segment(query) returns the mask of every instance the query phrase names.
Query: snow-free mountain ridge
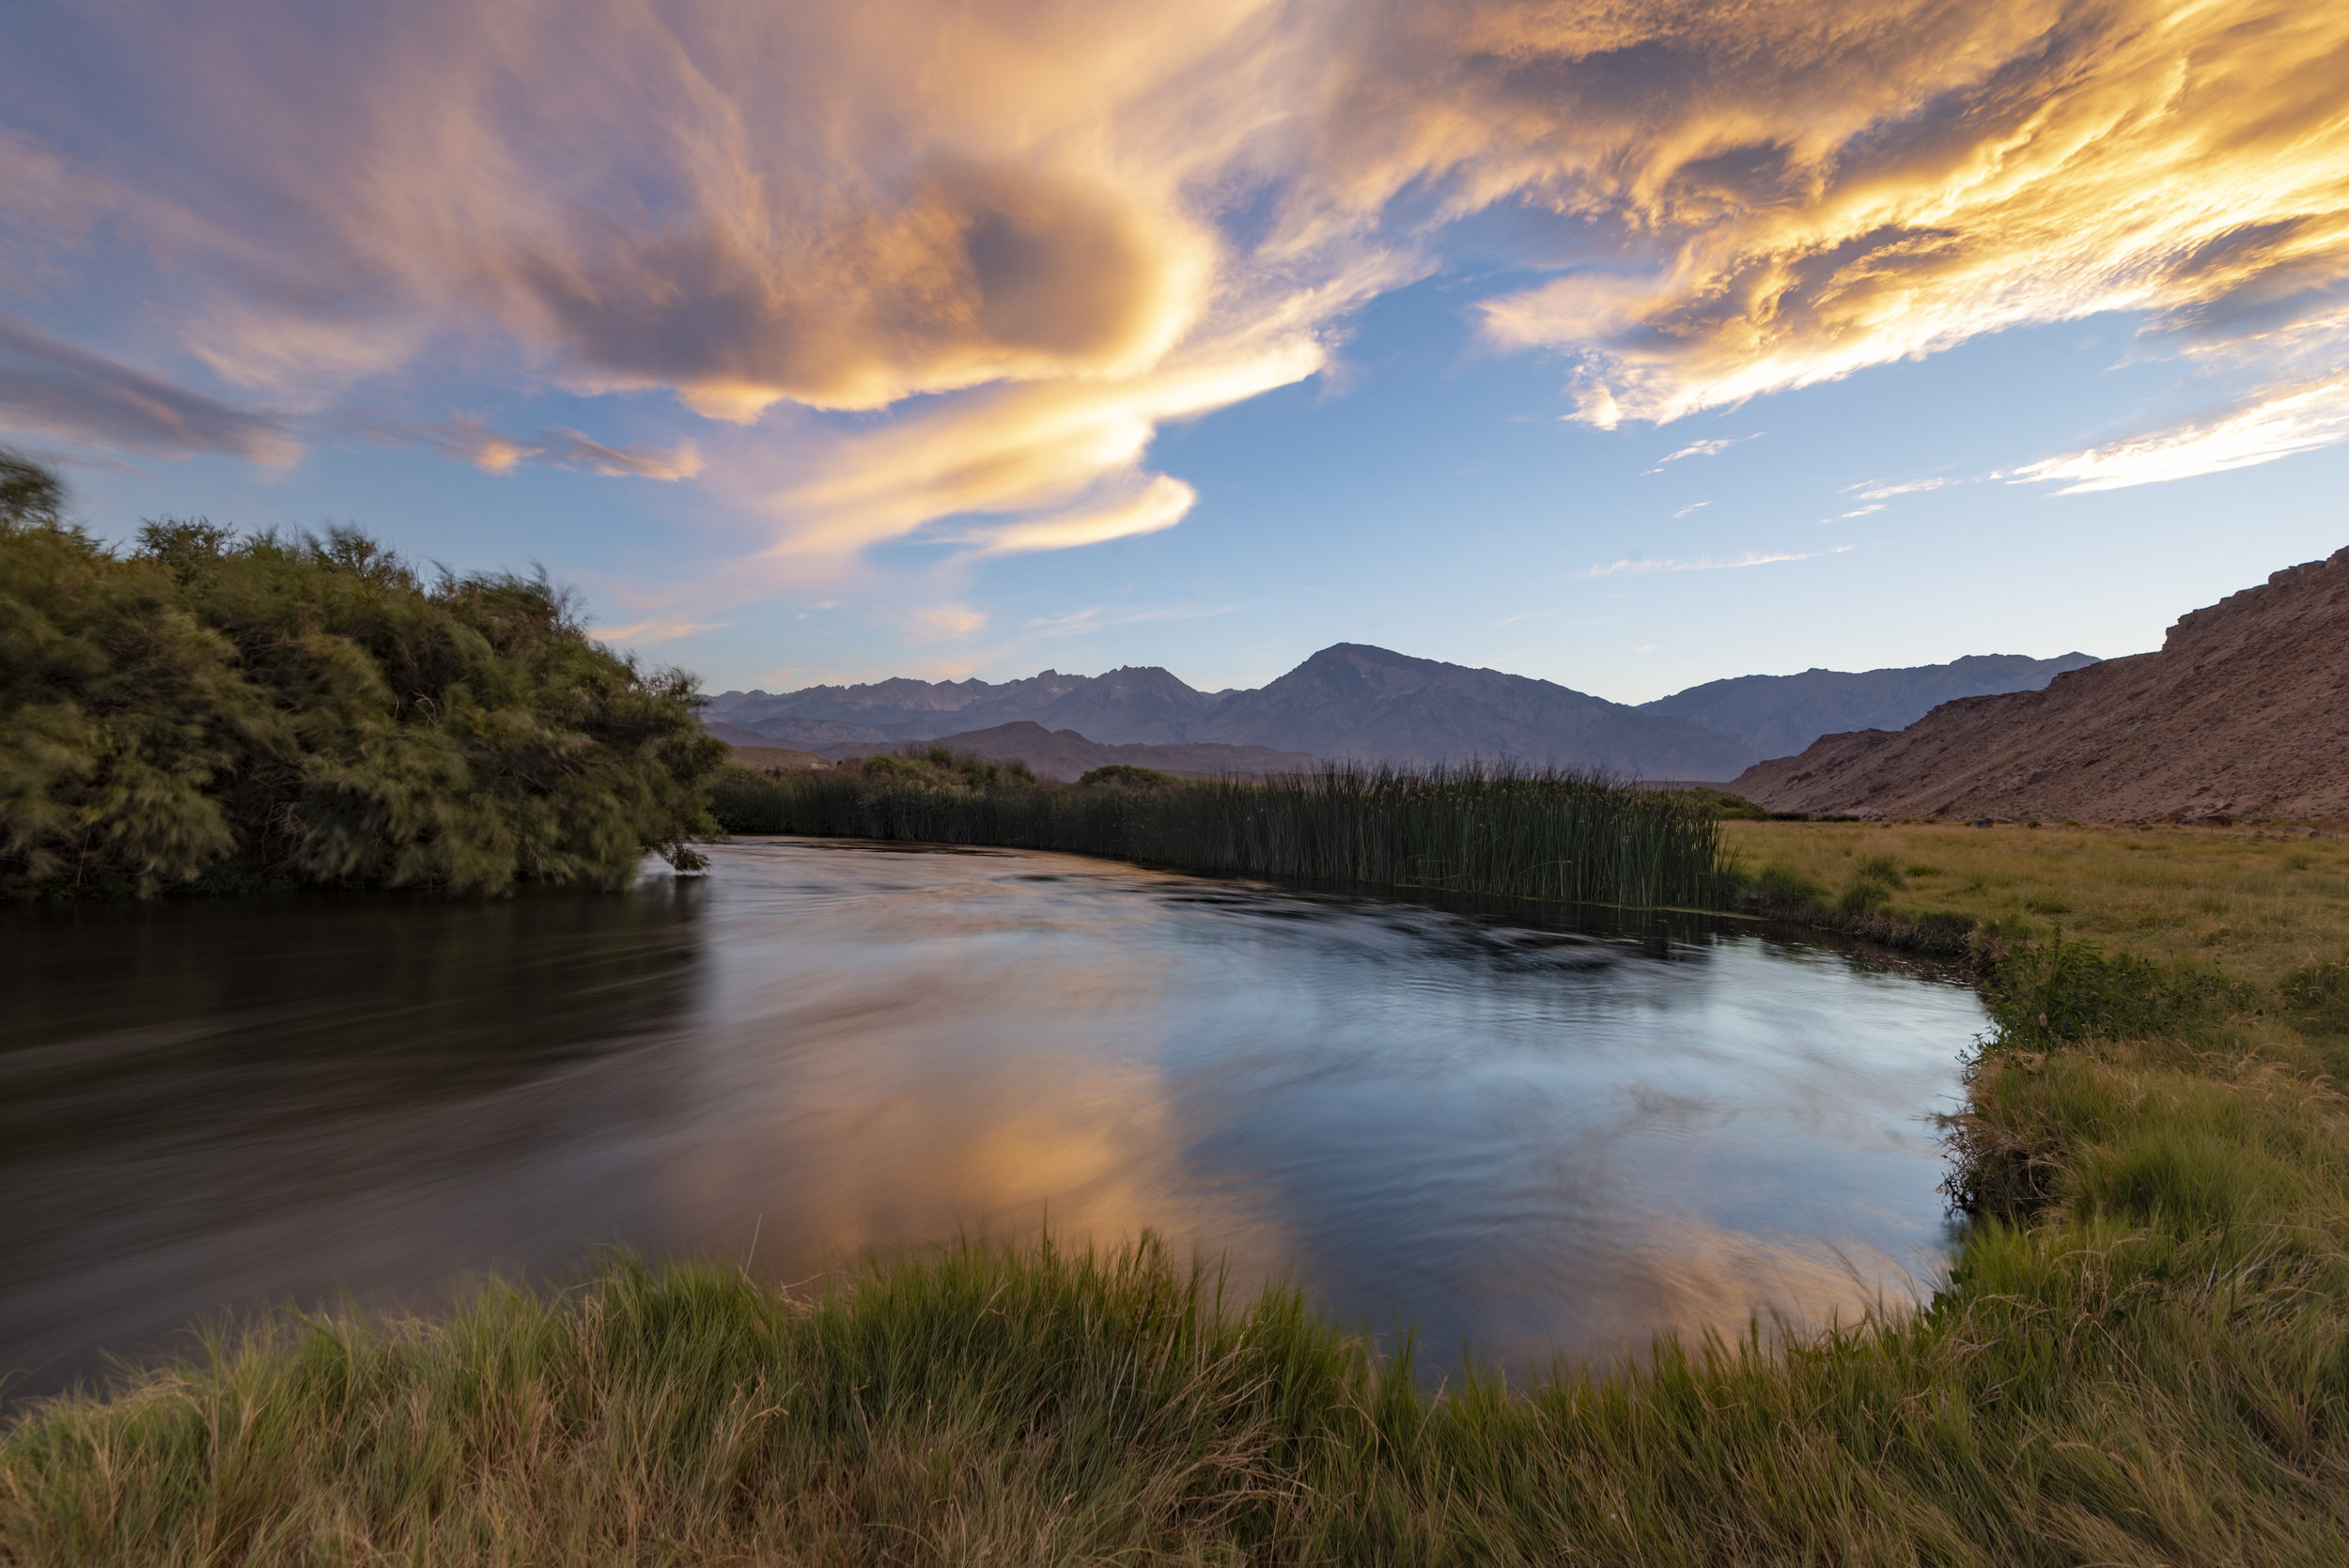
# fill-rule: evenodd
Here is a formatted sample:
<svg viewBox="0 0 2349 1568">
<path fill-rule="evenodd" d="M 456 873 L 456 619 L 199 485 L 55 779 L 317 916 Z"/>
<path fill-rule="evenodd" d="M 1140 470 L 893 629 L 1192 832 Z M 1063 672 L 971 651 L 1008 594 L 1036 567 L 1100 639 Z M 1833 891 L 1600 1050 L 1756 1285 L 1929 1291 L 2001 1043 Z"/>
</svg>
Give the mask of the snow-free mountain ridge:
<svg viewBox="0 0 2349 1568">
<path fill-rule="evenodd" d="M 1995 655 L 1907 670 L 1749 677 L 1708 684 L 1639 707 L 1611 702 L 1549 681 L 1408 656 L 1364 644 L 1335 644 L 1260 689 L 1200 692 L 1161 667 L 1125 667 L 1093 677 L 1047 670 L 1022 680 L 927 682 L 902 677 L 857 686 L 819 686 L 781 693 L 728 691 L 710 701 L 712 726 L 835 755 L 1029 722 L 1102 745 L 1233 745 L 1324 757 L 1418 764 L 1482 758 L 1592 768 L 1654 779 L 1727 780 L 1780 747 L 1796 750 L 1854 711 L 1877 717 L 1930 707 L 1944 695 L 2012 691 L 2088 660 L 2083 654 L 2045 660 Z"/>
</svg>

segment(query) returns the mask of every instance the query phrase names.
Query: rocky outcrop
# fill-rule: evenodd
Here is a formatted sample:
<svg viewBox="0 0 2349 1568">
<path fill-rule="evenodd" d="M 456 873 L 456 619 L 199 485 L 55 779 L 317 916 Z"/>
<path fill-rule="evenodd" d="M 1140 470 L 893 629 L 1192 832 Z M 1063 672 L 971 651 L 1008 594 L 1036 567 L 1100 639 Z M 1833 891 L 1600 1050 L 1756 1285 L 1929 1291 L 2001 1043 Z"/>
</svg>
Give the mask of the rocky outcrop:
<svg viewBox="0 0 2349 1568">
<path fill-rule="evenodd" d="M 2295 818 L 2349 816 L 2349 549 L 2326 559 L 2277 572 L 2265 582 L 2179 618 L 2157 653 L 2108 660 L 2060 675 L 2042 691 L 1952 701 L 1898 733 L 1875 730 L 1824 737 L 1798 755 L 1758 764 L 1731 787 L 1771 810 L 1829 815 L 2109 820 L 2249 815 Z"/>
</svg>

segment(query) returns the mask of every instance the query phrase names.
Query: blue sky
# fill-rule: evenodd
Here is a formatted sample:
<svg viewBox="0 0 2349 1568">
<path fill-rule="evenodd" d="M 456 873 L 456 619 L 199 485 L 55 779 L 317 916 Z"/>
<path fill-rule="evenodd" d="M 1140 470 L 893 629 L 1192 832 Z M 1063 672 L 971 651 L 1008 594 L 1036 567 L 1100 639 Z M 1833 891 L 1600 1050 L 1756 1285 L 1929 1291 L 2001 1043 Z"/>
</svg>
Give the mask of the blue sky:
<svg viewBox="0 0 2349 1568">
<path fill-rule="evenodd" d="M 89 527 L 116 538 L 164 512 L 281 529 L 352 521 L 414 556 L 465 568 L 547 567 L 622 644 L 723 687 L 1162 664 L 1201 688 L 1258 684 L 1337 640 L 1534 675 L 1626 702 L 1733 674 L 1930 662 L 1979 652 L 2141 652 L 2177 614 L 2349 542 L 2349 168 L 2337 92 L 2349 22 L 2233 3 L 2183 42 L 2126 22 L 1921 5 L 1822 42 L 1792 0 L 1730 26 L 1703 8 L 1212 7 L 1180 28 L 1165 8 L 1104 8 L 1090 26 L 1047 6 L 805 8 L 796 18 L 710 5 L 418 6 L 387 22 L 364 8 L 226 3 L 195 21 L 163 8 L 12 8 L 0 47 L 56 67 L 51 89 L 0 103 L 0 439 L 61 465 Z M 897 94 L 910 18 L 939 35 L 925 94 Z"/>
</svg>

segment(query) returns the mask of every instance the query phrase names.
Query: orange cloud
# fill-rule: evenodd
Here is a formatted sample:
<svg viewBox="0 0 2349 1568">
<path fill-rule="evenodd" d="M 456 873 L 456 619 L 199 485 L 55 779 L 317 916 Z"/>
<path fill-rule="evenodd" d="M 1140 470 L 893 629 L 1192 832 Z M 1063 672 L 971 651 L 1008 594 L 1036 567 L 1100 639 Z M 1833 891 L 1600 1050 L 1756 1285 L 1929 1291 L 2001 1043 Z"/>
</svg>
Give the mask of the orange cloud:
<svg viewBox="0 0 2349 1568">
<path fill-rule="evenodd" d="M 418 367 L 596 392 L 665 392 L 691 416 L 750 427 L 699 446 L 603 448 L 568 432 L 483 437 L 459 454 L 491 468 L 541 459 L 752 493 L 783 551 L 848 552 L 951 520 L 985 550 L 1055 549 L 1172 523 L 1191 492 L 1145 465 L 1158 428 L 1318 372 L 1349 312 L 1439 265 L 1455 220 L 1503 204 L 1556 213 L 1565 234 L 1550 280 L 1482 301 L 1477 318 L 1490 346 L 1572 356 L 1577 417 L 1597 426 L 1674 418 L 2023 325 L 2124 309 L 2262 380 L 2327 386 L 2349 367 L 2349 145 L 2339 85 L 2349 73 L 2349 10 L 2275 0 L 1890 0 L 1859 7 L 1778 0 L 1204 0 L 1181 8 L 1123 0 L 861 0 L 857 3 L 430 0 L 350 11 L 332 26 L 293 0 L 122 1 L 95 22 L 152 86 L 147 161 L 84 169 L 59 149 L 89 139 L 15 116 L 70 113 L 45 101 L 0 109 L 6 277 L 52 277 L 100 231 L 139 236 L 158 259 L 158 318 L 224 382 L 312 411 Z M 284 456 L 290 440 L 270 420 L 163 400 L 213 447 Z M 127 441 L 139 421 L 86 377 L 64 414 Z M 871 418 L 785 418 L 778 404 Z"/>
<path fill-rule="evenodd" d="M 2254 0 L 2190 7 L 1904 0 L 1855 8 L 1778 0 L 1734 8 L 1637 2 L 1622 6 L 1501 6 L 1433 13 L 1451 62 L 1389 141 L 1379 180 L 1441 176 L 1478 203 L 1503 192 L 1606 223 L 1630 244 L 1637 264 L 1586 271 L 1486 303 L 1485 332 L 1498 346 L 1566 349 L 1582 358 L 1579 411 L 1591 424 L 1665 419 L 1942 349 L 1984 332 L 2123 308 L 2219 338 L 2257 335 L 2326 307 L 2349 279 L 2349 151 L 2339 86 L 2349 68 L 2349 10 Z"/>
</svg>

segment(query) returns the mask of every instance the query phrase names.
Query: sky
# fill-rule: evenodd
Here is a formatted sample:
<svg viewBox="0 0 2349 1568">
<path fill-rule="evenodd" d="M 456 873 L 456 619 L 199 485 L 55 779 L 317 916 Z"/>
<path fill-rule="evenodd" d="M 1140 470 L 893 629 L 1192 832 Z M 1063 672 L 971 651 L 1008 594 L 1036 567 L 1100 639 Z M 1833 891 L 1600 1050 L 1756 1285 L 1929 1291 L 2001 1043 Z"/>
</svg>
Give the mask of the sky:
<svg viewBox="0 0 2349 1568">
<path fill-rule="evenodd" d="M 546 572 L 576 587 L 599 636 L 718 690 L 1162 664 L 1203 690 L 1257 685 L 1341 640 L 1534 675 L 1629 703 L 1730 675 L 1935 662 L 1973 653 L 2142 652 L 2178 614 L 2349 543 L 2349 6 L 2017 0 L 406 0 L 397 7 L 318 0 L 11 0 L 0 25 L 0 441 L 58 469 L 84 527 L 126 541 L 145 517 L 202 515 L 255 532 L 356 524 L 421 563 Z"/>
</svg>

